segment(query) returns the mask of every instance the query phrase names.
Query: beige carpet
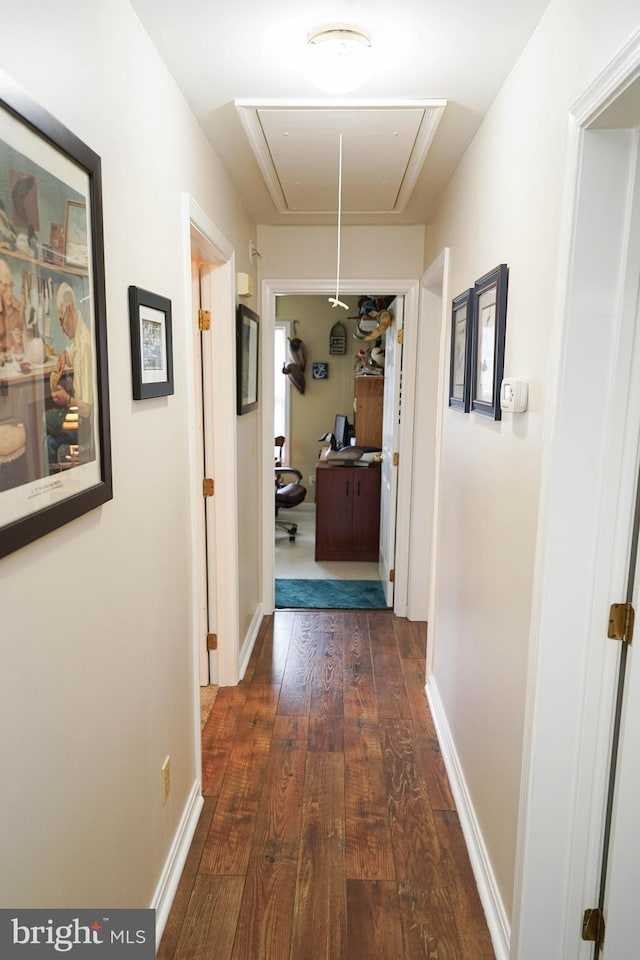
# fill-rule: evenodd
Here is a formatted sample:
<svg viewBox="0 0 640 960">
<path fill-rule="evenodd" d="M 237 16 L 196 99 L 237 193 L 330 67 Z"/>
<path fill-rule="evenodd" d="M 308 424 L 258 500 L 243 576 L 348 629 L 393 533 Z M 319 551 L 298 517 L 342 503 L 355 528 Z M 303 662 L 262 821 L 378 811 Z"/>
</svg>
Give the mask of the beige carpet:
<svg viewBox="0 0 640 960">
<path fill-rule="evenodd" d="M 201 730 L 204 728 L 217 694 L 218 688 L 215 684 L 206 686 L 200 687 L 200 708 Z"/>
</svg>

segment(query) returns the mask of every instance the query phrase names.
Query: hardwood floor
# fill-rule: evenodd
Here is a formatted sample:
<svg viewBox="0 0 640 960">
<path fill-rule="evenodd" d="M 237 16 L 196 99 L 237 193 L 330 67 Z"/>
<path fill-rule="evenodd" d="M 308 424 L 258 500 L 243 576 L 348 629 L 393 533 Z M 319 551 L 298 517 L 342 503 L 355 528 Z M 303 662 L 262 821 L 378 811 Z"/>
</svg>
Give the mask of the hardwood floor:
<svg viewBox="0 0 640 960">
<path fill-rule="evenodd" d="M 265 620 L 245 678 L 237 688 L 220 688 L 203 732 L 203 788 L 205 804 L 159 950 L 161 960 L 491 960 L 494 955 L 424 693 L 426 626 L 396 618 L 388 611 L 279 611 Z"/>
</svg>

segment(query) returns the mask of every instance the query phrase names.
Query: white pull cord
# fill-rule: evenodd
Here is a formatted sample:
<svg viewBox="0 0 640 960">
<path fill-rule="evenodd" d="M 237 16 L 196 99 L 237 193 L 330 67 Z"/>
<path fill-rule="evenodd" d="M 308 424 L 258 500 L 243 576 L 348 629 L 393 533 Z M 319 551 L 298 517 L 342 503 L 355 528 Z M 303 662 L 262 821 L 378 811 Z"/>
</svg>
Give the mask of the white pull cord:
<svg viewBox="0 0 640 960">
<path fill-rule="evenodd" d="M 334 308 L 338 306 L 343 307 L 346 311 L 350 307 L 339 299 L 340 270 L 341 252 L 341 220 L 342 198 L 342 132 L 339 139 L 338 189 L 338 209 L 337 232 L 337 264 L 336 287 L 336 296 L 328 298 Z"/>
</svg>

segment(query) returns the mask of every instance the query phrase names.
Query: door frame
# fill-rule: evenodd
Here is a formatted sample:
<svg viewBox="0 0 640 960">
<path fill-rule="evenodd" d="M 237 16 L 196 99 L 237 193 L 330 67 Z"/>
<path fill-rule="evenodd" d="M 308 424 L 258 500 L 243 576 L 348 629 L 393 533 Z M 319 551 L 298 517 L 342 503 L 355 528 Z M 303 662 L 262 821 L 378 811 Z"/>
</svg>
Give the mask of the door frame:
<svg viewBox="0 0 640 960">
<path fill-rule="evenodd" d="M 196 231 L 215 268 L 211 277 L 211 293 L 213 309 L 211 328 L 212 346 L 207 352 L 210 362 L 203 372 L 208 381 L 207 394 L 213 398 L 214 429 L 206 432 L 207 460 L 214 465 L 215 490 L 214 503 L 216 536 L 214 562 L 216 583 L 218 640 L 217 681 L 220 685 L 235 685 L 240 678 L 239 659 L 239 585 L 238 572 L 236 463 L 237 459 L 235 355 L 235 255 L 233 247 L 190 195 L 183 197 L 183 217 L 185 264 L 185 321 L 186 356 L 194 357 L 194 340 L 200 333 L 191 319 L 194 314 L 191 269 L 192 232 Z M 202 479 L 197 472 L 199 460 L 197 445 L 202 439 L 202 411 L 196 408 L 196 389 L 194 363 L 188 363 L 186 384 L 192 422 L 188 425 L 189 447 L 188 471 L 193 480 L 191 485 L 190 520 L 192 532 L 192 579 L 194 594 L 192 629 L 197 691 L 200 684 L 200 656 L 203 639 L 200 634 L 197 589 L 202 579 L 198 546 L 198 527 L 201 522 Z M 198 745 L 200 741 L 200 703 L 196 703 Z"/>
<path fill-rule="evenodd" d="M 418 328 L 419 282 L 415 280 L 368 279 L 341 280 L 341 294 L 358 295 L 364 290 L 373 290 L 378 296 L 391 295 L 403 296 L 405 301 L 402 398 L 402 419 L 399 449 L 401 468 L 398 477 L 394 613 L 405 617 L 410 604 L 408 566 L 411 532 L 412 477 L 415 387 Z M 275 597 L 274 579 L 275 571 L 275 549 L 273 532 L 275 516 L 273 489 L 273 458 L 271 438 L 273 431 L 273 337 L 276 309 L 276 296 L 281 295 L 331 295 L 335 293 L 335 278 L 311 280 L 279 279 L 262 279 L 261 286 L 262 330 L 261 335 L 261 361 L 263 462 L 262 547 L 262 599 L 264 614 L 270 614 L 274 611 Z"/>
<path fill-rule="evenodd" d="M 543 470 L 534 589 L 514 908 L 510 956 L 525 960 L 546 956 L 574 960 L 591 957 L 593 945 L 580 940 L 583 909 L 596 906 L 619 649 L 607 636 L 608 609 L 625 593 L 640 436 L 640 337 L 630 305 L 629 277 L 620 268 L 629 251 L 631 171 L 638 162 L 638 134 L 628 129 L 598 129 L 603 114 L 640 76 L 640 35 L 639 31 L 572 108 L 569 117 L 566 192 L 562 221 L 557 306 L 551 348 L 552 373 L 543 451 Z M 588 403 L 597 383 L 598 403 Z"/>
<path fill-rule="evenodd" d="M 423 508 L 426 514 L 427 542 L 425 548 L 427 579 L 427 590 L 425 594 L 420 561 L 410 557 L 411 576 L 419 579 L 413 592 L 420 599 L 422 616 L 415 618 L 427 620 L 429 638 L 436 635 L 436 595 L 439 551 L 438 542 L 438 519 L 439 515 L 441 443 L 443 421 L 448 395 L 448 332 L 450 320 L 449 307 L 450 300 L 449 279 L 451 260 L 451 248 L 444 247 L 426 270 L 421 279 L 420 333 L 418 362 L 423 375 L 417 386 L 416 402 L 422 409 L 434 412 L 420 428 L 426 435 L 422 444 L 415 444 L 417 455 L 414 459 L 415 484 L 421 481 L 424 494 Z M 428 641 L 426 655 L 426 678 L 433 674 L 434 644 Z"/>
</svg>

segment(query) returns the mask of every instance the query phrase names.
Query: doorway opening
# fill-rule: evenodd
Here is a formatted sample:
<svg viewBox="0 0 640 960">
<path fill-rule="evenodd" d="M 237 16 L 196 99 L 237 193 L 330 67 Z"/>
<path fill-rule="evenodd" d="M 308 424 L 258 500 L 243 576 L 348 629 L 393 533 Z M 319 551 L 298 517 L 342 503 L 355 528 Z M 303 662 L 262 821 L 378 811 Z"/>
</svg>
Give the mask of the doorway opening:
<svg viewBox="0 0 640 960">
<path fill-rule="evenodd" d="M 349 579 L 356 580 L 354 561 L 345 559 L 327 560 L 315 557 L 315 514 L 317 467 L 328 441 L 321 439 L 333 432 L 337 415 L 346 417 L 358 440 L 353 407 L 355 359 L 364 342 L 353 338 L 357 328 L 358 300 L 366 290 L 375 289 L 375 297 L 392 299 L 396 296 L 400 316 L 392 334 L 397 335 L 397 326 L 406 327 L 408 317 L 414 331 L 417 323 L 418 284 L 402 282 L 348 281 L 343 292 L 349 306 L 348 312 L 331 310 L 327 297 L 332 291 L 332 281 L 264 281 L 262 293 L 263 315 L 263 434 L 265 438 L 263 502 L 263 608 L 267 613 L 275 608 L 275 579 L 294 579 L 295 567 L 283 568 L 277 556 L 277 540 L 274 536 L 275 514 L 271 444 L 274 436 L 275 380 L 284 375 L 275 362 L 275 330 L 281 320 L 291 323 L 290 335 L 303 341 L 311 339 L 299 313 L 299 304 L 306 299 L 328 305 L 328 325 L 318 346 L 311 343 L 308 351 L 304 395 L 290 385 L 291 403 L 290 423 L 284 456 L 288 463 L 300 470 L 309 495 L 300 507 L 298 529 L 308 529 L 310 564 L 322 563 L 322 569 L 307 570 L 307 576 L 326 578 L 326 564 L 342 564 L 342 570 L 350 568 Z M 389 565 L 395 577 L 392 607 L 400 615 L 406 615 L 407 587 L 408 522 L 405 523 L 394 549 L 395 562 Z M 400 484 L 403 478 L 410 496 L 411 484 L 411 442 L 407 442 L 408 451 L 402 470 L 398 469 L 402 444 L 399 415 L 401 355 L 399 350 L 396 377 L 389 380 L 397 384 L 392 400 L 397 406 L 390 420 L 395 432 L 395 446 L 391 453 L 394 478 Z M 338 321 L 344 325 L 347 339 L 357 348 L 345 355 L 330 354 L 330 330 Z M 396 510 L 396 489 L 392 489 L 393 503 L 384 514 L 394 531 L 403 524 L 403 509 Z M 295 401 L 302 412 L 299 421 L 304 427 L 306 450 L 300 454 L 300 442 L 296 436 Z M 370 582 L 380 581 L 378 544 L 374 560 L 366 559 Z M 347 468 L 339 468 L 346 485 L 347 475 L 364 477 L 362 466 Z M 303 542 L 298 532 L 294 545 L 283 531 L 283 551 Z M 321 405 L 314 414 L 314 397 L 330 397 L 324 410 Z M 412 377 L 403 386 L 403 400 L 412 393 Z M 412 435 L 412 410 L 410 406 L 408 437 Z M 291 573 L 291 577 L 280 577 L 280 569 Z M 342 576 L 342 571 L 329 570 L 333 577 Z M 280 305 L 291 306 L 291 317 Z"/>
<path fill-rule="evenodd" d="M 325 295 L 285 295 L 277 297 L 274 336 L 274 436 L 282 439 L 276 442 L 277 483 L 275 538 L 275 572 L 276 606 L 310 606 L 387 605 L 379 568 L 379 531 L 384 389 L 389 373 L 384 354 L 402 319 L 389 309 L 392 297 L 374 298 L 363 295 L 346 297 L 347 311 L 335 310 Z M 370 340 L 363 339 L 381 326 L 378 316 L 397 321 Z M 337 482 L 329 493 L 327 486 L 330 477 Z M 338 458 L 357 457 L 359 451 L 364 455 L 356 461 Z M 299 474 L 287 472 L 293 467 Z"/>
<path fill-rule="evenodd" d="M 210 685 L 235 685 L 239 680 L 238 567 L 237 530 L 235 366 L 235 297 L 233 248 L 193 200 L 189 196 L 184 197 L 185 298 L 185 346 L 190 362 L 187 366 L 186 386 L 191 414 L 189 428 L 189 461 L 185 466 L 193 480 L 189 507 L 193 549 L 192 553 L 194 684 L 194 727 L 196 756 L 201 757 L 200 690 Z M 201 322 L 201 312 L 209 317 L 208 330 Z M 206 480 L 213 481 L 213 495 L 209 496 Z"/>
<path fill-rule="evenodd" d="M 608 804 L 621 644 L 606 635 L 611 602 L 624 602 L 628 592 L 640 438 L 640 319 L 638 308 L 640 269 L 640 99 L 640 37 L 637 33 L 571 110 L 569 194 L 565 213 L 560 335 L 555 347 L 556 387 L 550 400 L 555 412 L 548 429 L 532 639 L 530 678 L 530 711 L 525 762 L 513 952 L 526 959 L 558 948 L 564 956 L 599 956 L 600 949 L 581 927 L 587 910 L 602 909 L 606 923 L 603 956 L 627 956 L 633 937 L 634 891 L 637 885 L 638 835 L 634 819 L 639 780 L 640 699 L 629 696 L 621 714 L 622 734 L 614 804 Z M 595 382 L 602 402 L 585 417 L 581 399 Z M 640 674 L 629 649 L 627 693 Z M 605 842 L 607 807 L 611 806 L 611 837 Z M 603 889 L 600 870 L 606 859 L 608 879 Z"/>
</svg>

